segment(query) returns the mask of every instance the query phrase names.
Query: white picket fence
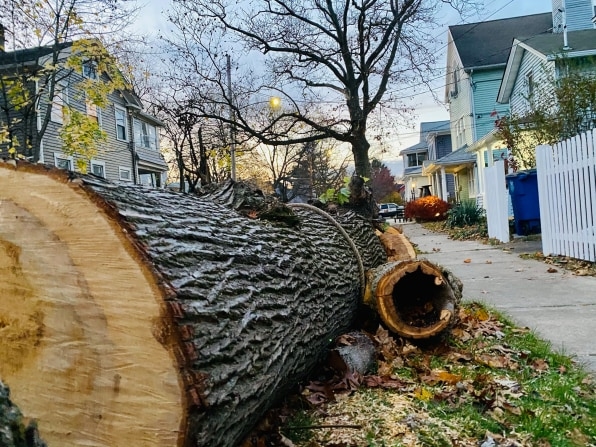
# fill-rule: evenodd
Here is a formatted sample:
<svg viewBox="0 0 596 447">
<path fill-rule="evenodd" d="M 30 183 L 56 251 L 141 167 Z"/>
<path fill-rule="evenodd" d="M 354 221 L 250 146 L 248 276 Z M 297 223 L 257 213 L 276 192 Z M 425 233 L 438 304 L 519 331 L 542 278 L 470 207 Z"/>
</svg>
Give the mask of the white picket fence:
<svg viewBox="0 0 596 447">
<path fill-rule="evenodd" d="M 489 237 L 494 238 L 502 242 L 507 242 L 510 240 L 508 220 L 508 193 L 506 187 L 504 161 L 499 159 L 492 167 L 485 168 L 485 205 Z"/>
<path fill-rule="evenodd" d="M 543 251 L 545 255 L 562 255 L 593 262 L 596 261 L 596 129 L 552 146 L 544 145 L 536 147 L 536 159 Z"/>
</svg>

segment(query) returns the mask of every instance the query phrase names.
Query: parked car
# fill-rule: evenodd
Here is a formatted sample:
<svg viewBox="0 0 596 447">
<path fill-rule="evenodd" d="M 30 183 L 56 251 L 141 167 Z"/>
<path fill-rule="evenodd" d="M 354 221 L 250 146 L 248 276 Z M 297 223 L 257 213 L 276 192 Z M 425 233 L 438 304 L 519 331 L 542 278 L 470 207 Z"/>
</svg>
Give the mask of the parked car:
<svg viewBox="0 0 596 447">
<path fill-rule="evenodd" d="M 394 203 L 383 203 L 385 204 L 380 204 L 379 216 L 385 218 L 391 217 L 395 217 L 398 213 L 398 205 Z"/>
</svg>

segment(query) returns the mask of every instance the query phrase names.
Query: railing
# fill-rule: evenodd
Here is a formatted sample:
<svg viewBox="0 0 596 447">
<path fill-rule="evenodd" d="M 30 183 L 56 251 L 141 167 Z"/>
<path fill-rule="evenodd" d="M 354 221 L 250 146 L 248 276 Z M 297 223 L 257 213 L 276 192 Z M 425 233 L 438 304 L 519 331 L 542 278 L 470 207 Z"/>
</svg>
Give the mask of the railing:
<svg viewBox="0 0 596 447">
<path fill-rule="evenodd" d="M 543 249 L 544 255 L 562 255 L 593 262 L 596 261 L 596 129 L 561 142 L 553 146 L 545 145 L 536 147 L 537 174 Z"/>
</svg>

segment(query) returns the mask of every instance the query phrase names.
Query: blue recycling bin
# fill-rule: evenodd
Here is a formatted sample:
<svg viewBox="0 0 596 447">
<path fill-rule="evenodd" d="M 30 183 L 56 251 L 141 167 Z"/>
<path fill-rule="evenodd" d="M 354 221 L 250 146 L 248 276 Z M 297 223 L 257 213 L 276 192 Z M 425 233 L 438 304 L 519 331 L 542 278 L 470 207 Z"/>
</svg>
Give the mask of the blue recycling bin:
<svg viewBox="0 0 596 447">
<path fill-rule="evenodd" d="M 515 229 L 515 233 L 519 235 L 524 235 L 540 233 L 540 213 L 538 192 L 537 175 L 536 169 L 530 169 L 532 170 L 520 171 L 506 176 L 509 192 L 512 202 L 514 217 Z"/>
</svg>

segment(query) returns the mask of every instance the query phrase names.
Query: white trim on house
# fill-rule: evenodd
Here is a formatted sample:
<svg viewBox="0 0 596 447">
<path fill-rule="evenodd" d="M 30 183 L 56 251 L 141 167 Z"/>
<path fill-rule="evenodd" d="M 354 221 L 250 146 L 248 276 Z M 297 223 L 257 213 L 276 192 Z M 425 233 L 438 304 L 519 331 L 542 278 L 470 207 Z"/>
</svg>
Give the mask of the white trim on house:
<svg viewBox="0 0 596 447">
<path fill-rule="evenodd" d="M 127 112 L 126 108 L 120 106 L 115 104 L 114 107 L 115 128 L 116 138 L 119 141 L 129 141 L 129 135 L 130 135 L 128 119 Z M 123 113 L 123 119 L 124 125 L 119 125 L 118 111 L 119 112 Z M 119 127 L 124 129 L 124 138 L 120 138 Z"/>
<path fill-rule="evenodd" d="M 50 116 L 50 120 L 55 123 L 64 124 L 64 114 L 63 107 L 69 103 L 68 96 L 68 85 L 61 83 L 55 86 L 54 96 L 52 100 L 52 107 Z"/>
<path fill-rule="evenodd" d="M 119 166 L 119 178 L 121 181 L 125 181 L 132 182 L 133 180 L 132 173 L 132 169 L 128 167 L 125 167 Z"/>
<path fill-rule="evenodd" d="M 100 177 L 106 178 L 106 172 L 105 163 L 104 161 L 94 160 L 92 159 L 90 163 L 90 172 Z"/>
<path fill-rule="evenodd" d="M 74 161 L 72 156 L 68 156 L 60 152 L 53 152 L 54 161 L 54 165 L 59 168 L 62 169 L 66 169 L 70 171 L 74 171 Z M 68 168 L 65 164 L 66 161 L 68 164 Z"/>
<path fill-rule="evenodd" d="M 535 55 L 547 63 L 548 57 L 517 39 L 514 39 L 514 42 L 510 52 L 505 70 L 497 96 L 497 103 L 504 104 L 508 103 L 517 79 L 521 64 L 525 51 L 527 51 Z"/>
</svg>

